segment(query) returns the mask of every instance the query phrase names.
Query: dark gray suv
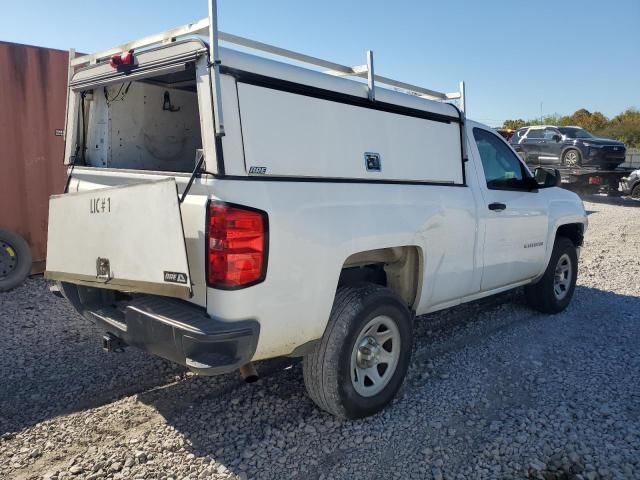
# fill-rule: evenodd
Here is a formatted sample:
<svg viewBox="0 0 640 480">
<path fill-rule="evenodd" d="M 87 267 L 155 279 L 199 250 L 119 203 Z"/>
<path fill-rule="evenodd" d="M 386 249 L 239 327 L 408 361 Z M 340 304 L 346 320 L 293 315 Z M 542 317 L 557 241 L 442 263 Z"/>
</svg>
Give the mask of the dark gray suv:
<svg viewBox="0 0 640 480">
<path fill-rule="evenodd" d="M 614 169 L 625 161 L 626 148 L 624 143 L 614 140 L 595 137 L 587 131 L 579 127 L 535 126 L 520 128 L 513 135 L 510 140 L 511 145 L 528 164 L 535 165 L 560 165 L 571 167 L 589 166 L 606 169 Z"/>
</svg>

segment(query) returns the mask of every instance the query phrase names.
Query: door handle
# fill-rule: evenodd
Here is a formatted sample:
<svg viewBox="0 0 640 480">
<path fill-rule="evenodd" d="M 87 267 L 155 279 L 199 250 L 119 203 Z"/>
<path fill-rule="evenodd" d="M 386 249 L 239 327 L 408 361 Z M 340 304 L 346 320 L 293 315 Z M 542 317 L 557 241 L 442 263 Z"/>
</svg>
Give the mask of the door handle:
<svg viewBox="0 0 640 480">
<path fill-rule="evenodd" d="M 503 203 L 502 203 L 495 202 L 488 205 L 489 210 L 497 211 L 501 211 L 506 209 L 506 205 Z"/>
</svg>

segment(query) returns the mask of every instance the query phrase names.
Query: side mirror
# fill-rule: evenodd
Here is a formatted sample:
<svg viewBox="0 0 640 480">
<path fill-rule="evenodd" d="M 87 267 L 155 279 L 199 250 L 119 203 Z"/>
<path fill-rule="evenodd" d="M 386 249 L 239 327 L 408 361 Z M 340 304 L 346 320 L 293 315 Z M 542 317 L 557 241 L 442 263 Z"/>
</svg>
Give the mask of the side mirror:
<svg viewBox="0 0 640 480">
<path fill-rule="evenodd" d="M 554 134 L 552 138 L 557 142 L 559 142 L 563 139 L 562 138 L 560 135 L 556 134 Z"/>
<path fill-rule="evenodd" d="M 536 179 L 531 177 L 526 177 L 528 178 L 524 179 L 526 189 L 530 191 L 537 191 L 540 187 L 540 186 Z"/>
<path fill-rule="evenodd" d="M 553 170 L 540 167 L 537 167 L 534 172 L 535 179 L 537 183 L 541 187 L 551 187 L 560 186 L 562 180 L 560 172 L 558 169 L 553 169 Z"/>
</svg>

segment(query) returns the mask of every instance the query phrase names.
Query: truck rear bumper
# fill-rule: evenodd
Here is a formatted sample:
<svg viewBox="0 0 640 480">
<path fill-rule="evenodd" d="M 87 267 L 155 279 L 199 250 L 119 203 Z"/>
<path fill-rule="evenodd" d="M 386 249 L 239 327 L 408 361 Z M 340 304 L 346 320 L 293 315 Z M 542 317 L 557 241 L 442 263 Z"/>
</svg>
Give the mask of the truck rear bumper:
<svg viewBox="0 0 640 480">
<path fill-rule="evenodd" d="M 203 375 L 215 375 L 232 371 L 251 361 L 257 346 L 260 327 L 258 322 L 254 320 L 227 322 L 209 317 L 203 309 L 183 301 L 166 297 L 147 295 L 139 296 L 125 302 L 118 302 L 117 308 L 100 304 L 82 304 L 80 295 L 76 299 L 80 301 L 79 309 L 73 296 L 74 285 L 62 284 L 65 295 L 84 316 L 105 331 L 127 344 L 187 367 L 193 372 Z"/>
</svg>

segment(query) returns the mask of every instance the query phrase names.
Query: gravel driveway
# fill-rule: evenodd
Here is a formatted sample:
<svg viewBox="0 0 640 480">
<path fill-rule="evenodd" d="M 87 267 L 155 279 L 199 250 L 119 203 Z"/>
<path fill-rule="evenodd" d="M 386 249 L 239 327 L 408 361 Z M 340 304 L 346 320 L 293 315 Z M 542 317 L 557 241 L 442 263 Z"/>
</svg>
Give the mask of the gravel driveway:
<svg viewBox="0 0 640 480">
<path fill-rule="evenodd" d="M 0 294 L 0 478 L 112 479 L 333 478 L 454 478 L 534 478 L 555 479 L 640 478 L 640 202 L 592 197 L 588 203 L 590 227 L 582 255 L 576 295 L 568 310 L 554 317 L 527 310 L 518 291 L 425 317 L 418 322 L 415 352 L 406 383 L 396 402 L 383 413 L 361 421 L 340 421 L 316 409 L 304 392 L 300 362 L 284 359 L 258 364 L 262 377 L 256 384 L 244 385 L 236 374 L 210 378 L 192 376 L 181 368 L 131 349 L 119 355 L 100 351 L 100 333 L 82 319 L 64 301 L 49 294 L 45 280 L 30 280 L 15 292 Z"/>
</svg>

